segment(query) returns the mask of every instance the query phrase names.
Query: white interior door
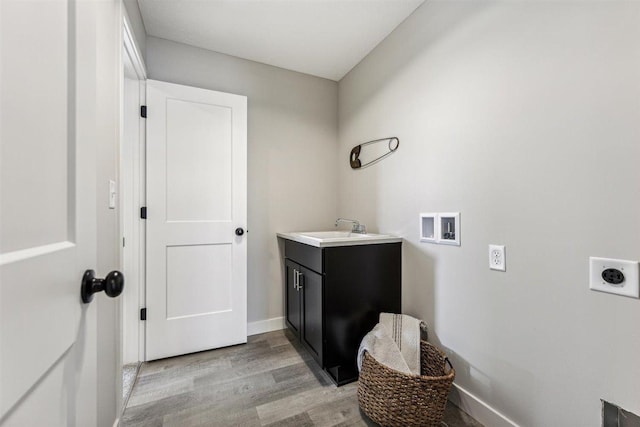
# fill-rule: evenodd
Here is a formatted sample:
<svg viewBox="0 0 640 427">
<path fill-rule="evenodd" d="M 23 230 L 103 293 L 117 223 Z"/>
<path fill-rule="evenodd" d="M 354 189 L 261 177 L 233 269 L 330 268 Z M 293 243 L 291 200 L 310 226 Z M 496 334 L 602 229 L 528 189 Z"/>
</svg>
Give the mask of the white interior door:
<svg viewBox="0 0 640 427">
<path fill-rule="evenodd" d="M 95 321 L 95 313 L 80 301 L 80 282 L 85 269 L 94 268 L 96 262 L 95 135 L 95 22 L 90 22 L 91 12 L 75 3 L 61 0 L 53 2 L 1 1 L 1 75 L 0 237 L 0 425 L 74 425 L 85 408 L 78 408 L 77 386 L 83 375 L 95 375 L 95 369 L 83 368 L 84 350 L 91 347 L 87 344 L 87 330 Z M 96 399 L 95 385 L 83 398 L 88 409 Z"/>
<path fill-rule="evenodd" d="M 246 225 L 246 149 L 247 97 L 156 81 L 147 80 L 147 290 L 146 359 L 151 360 L 246 342 L 247 315 L 246 310 L 246 234 L 236 235 L 236 229 L 244 229 Z"/>
</svg>

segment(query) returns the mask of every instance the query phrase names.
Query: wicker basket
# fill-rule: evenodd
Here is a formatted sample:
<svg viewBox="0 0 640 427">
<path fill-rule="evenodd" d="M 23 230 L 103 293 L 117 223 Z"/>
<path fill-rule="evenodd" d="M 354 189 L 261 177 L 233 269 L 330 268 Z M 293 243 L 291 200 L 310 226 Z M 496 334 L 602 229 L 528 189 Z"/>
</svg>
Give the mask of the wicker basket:
<svg viewBox="0 0 640 427">
<path fill-rule="evenodd" d="M 426 426 L 439 426 L 443 418 L 446 405 L 451 386 L 455 376 L 455 371 L 442 351 L 422 339 L 421 344 L 421 375 L 408 375 L 389 368 L 377 362 L 369 353 L 365 351 L 358 383 L 358 399 L 360 407 L 367 416 L 380 425 L 391 427 Z M 448 363 L 449 369 L 445 369 Z"/>
</svg>

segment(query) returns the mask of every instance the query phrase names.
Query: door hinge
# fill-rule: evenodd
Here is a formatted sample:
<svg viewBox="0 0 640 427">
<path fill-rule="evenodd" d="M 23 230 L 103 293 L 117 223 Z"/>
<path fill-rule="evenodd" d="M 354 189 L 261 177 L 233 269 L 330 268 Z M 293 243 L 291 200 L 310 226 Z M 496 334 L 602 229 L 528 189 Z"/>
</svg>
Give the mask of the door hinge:
<svg viewBox="0 0 640 427">
<path fill-rule="evenodd" d="M 145 308 L 141 308 L 140 311 L 140 320 L 142 321 L 146 321 L 147 317 L 147 309 Z"/>
<path fill-rule="evenodd" d="M 140 218 L 143 219 L 147 219 L 147 207 L 141 207 L 140 210 Z"/>
<path fill-rule="evenodd" d="M 147 107 L 146 105 L 142 105 L 140 108 L 140 114 L 142 118 L 147 118 Z"/>
</svg>

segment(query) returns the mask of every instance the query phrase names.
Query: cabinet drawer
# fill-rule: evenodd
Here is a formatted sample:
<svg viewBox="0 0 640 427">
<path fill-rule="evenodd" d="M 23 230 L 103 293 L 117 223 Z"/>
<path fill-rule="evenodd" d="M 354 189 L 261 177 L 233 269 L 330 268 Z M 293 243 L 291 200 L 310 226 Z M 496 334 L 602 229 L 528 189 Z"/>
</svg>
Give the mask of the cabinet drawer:
<svg viewBox="0 0 640 427">
<path fill-rule="evenodd" d="M 289 240 L 285 240 L 285 257 L 320 274 L 323 274 L 322 249 Z"/>
</svg>

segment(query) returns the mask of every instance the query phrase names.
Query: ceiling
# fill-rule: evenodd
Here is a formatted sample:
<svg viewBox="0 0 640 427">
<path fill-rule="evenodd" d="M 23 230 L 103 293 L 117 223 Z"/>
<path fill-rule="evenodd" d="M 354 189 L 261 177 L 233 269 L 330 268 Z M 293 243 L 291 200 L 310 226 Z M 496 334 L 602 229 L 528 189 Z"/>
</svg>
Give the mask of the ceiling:
<svg viewBox="0 0 640 427">
<path fill-rule="evenodd" d="M 338 81 L 359 62 L 425 0 L 138 0 L 145 27 L 148 35 L 183 43 L 279 67 Z"/>
</svg>

